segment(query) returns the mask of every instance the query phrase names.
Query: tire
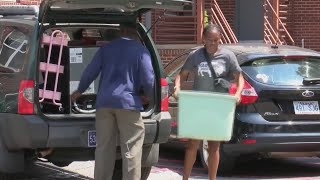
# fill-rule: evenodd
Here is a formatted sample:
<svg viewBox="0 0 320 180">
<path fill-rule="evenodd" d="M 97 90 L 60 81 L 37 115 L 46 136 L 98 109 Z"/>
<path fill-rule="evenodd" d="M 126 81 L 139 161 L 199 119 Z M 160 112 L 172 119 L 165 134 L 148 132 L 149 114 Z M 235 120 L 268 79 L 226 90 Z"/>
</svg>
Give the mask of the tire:
<svg viewBox="0 0 320 180">
<path fill-rule="evenodd" d="M 24 179 L 24 174 L 22 172 L 18 173 L 10 173 L 0 172 L 0 180 L 11 180 Z M 33 167 L 36 160 L 37 159 L 31 156 L 28 156 L 32 154 L 33 153 L 29 153 L 25 152 L 24 166 L 25 170 L 24 172 L 31 170 L 29 169 Z"/>
<path fill-rule="evenodd" d="M 122 160 L 117 160 L 115 166 L 113 174 L 112 180 L 121 180 L 122 178 Z M 152 167 L 142 167 L 141 170 L 141 180 L 147 180 L 151 172 Z"/>
<path fill-rule="evenodd" d="M 223 150 L 223 144 L 221 144 L 220 147 L 220 160 L 219 164 L 218 173 L 220 175 L 230 175 L 235 166 L 236 158 L 235 156 L 230 155 L 226 154 Z M 207 162 L 208 156 L 208 142 L 206 141 L 202 141 L 201 145 L 200 143 L 199 151 L 201 163 L 204 168 L 208 168 L 208 160 Z"/>
<path fill-rule="evenodd" d="M 10 174 L 0 173 L 0 180 L 16 180 L 18 177 L 18 175 L 12 174 Z"/>
<path fill-rule="evenodd" d="M 0 136 L 0 180 L 14 180 L 18 179 L 19 173 L 23 173 L 24 171 L 25 166 L 24 153 L 23 151 L 13 152 L 9 152 L 6 147 L 3 143 Z"/>
<path fill-rule="evenodd" d="M 71 164 L 73 162 L 67 161 L 52 161 L 50 162 L 56 166 L 61 167 L 65 167 Z"/>
</svg>

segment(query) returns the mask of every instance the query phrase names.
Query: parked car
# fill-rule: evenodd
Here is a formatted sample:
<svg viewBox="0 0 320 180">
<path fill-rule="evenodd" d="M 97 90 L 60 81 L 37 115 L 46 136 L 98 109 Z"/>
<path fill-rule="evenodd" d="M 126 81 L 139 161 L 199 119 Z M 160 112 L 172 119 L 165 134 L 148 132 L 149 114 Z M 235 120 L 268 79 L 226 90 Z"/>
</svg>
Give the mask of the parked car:
<svg viewBox="0 0 320 180">
<path fill-rule="evenodd" d="M 110 1 L 92 0 L 88 1 L 76 0 L 43 0 L 41 6 L 0 6 L 0 13 L 0 149 L 0 179 L 7 179 L 9 175 L 23 171 L 26 161 L 33 161 L 40 157 L 44 158 L 58 166 L 66 166 L 74 161 L 93 160 L 96 143 L 95 136 L 95 100 L 98 83 L 97 79 L 77 102 L 71 103 L 70 94 L 77 88 L 82 72 L 100 46 L 116 37 L 120 23 L 129 23 L 136 22 L 144 12 L 154 8 L 183 10 L 183 3 L 188 1 L 161 0 L 161 2 L 137 0 L 133 1 Z M 152 166 L 158 162 L 159 144 L 167 141 L 169 137 L 171 128 L 171 117 L 168 111 L 168 86 L 158 52 L 148 31 L 142 23 L 137 23 L 137 37 L 150 52 L 155 75 L 154 93 L 149 104 L 142 112 L 146 130 L 143 149 L 142 167 L 142 179 L 147 179 Z M 118 147 L 113 179 L 120 180 L 122 175 L 120 148 Z"/>
<path fill-rule="evenodd" d="M 219 170 L 220 173 L 231 173 L 236 160 L 245 155 L 258 155 L 252 157 L 268 157 L 293 155 L 294 156 L 318 156 L 320 152 L 320 113 L 319 109 L 320 87 L 320 53 L 311 50 L 293 46 L 279 45 L 273 45 L 254 43 L 238 43 L 221 46 L 234 52 L 242 69 L 245 80 L 241 103 L 236 109 L 232 139 L 228 142 L 224 142 L 221 146 L 220 151 L 221 156 Z M 201 47 L 195 47 L 179 55 L 164 67 L 168 77 L 172 80 L 169 84 L 170 90 L 170 98 L 169 107 L 173 120 L 171 137 L 168 144 L 185 144 L 185 139 L 180 139 L 177 135 L 177 101 L 172 96 L 174 79 L 179 72 L 187 57 L 190 52 Z M 200 159 L 204 167 L 207 167 L 207 143 L 205 140 L 199 148 Z M 192 89 L 193 79 L 193 75 L 189 74 L 186 82 L 181 85 L 182 89 Z"/>
</svg>

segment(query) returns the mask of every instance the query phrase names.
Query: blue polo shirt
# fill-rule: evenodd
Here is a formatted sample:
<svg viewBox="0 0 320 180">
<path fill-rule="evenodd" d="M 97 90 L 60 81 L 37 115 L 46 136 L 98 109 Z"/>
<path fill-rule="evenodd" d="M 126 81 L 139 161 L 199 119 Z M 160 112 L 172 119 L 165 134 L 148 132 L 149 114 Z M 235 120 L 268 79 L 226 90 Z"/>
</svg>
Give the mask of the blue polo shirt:
<svg viewBox="0 0 320 180">
<path fill-rule="evenodd" d="M 127 109 L 134 110 L 142 110 L 142 103 L 139 94 L 140 89 L 143 89 L 146 96 L 151 97 L 153 96 L 154 74 L 150 54 L 148 50 L 138 41 L 127 38 L 118 38 L 104 45 L 98 50 L 90 64 L 86 68 L 83 73 L 78 88 L 79 92 L 83 93 L 98 76 L 100 74 L 99 86 L 97 94 L 96 107 L 97 109 L 102 108 Z"/>
</svg>

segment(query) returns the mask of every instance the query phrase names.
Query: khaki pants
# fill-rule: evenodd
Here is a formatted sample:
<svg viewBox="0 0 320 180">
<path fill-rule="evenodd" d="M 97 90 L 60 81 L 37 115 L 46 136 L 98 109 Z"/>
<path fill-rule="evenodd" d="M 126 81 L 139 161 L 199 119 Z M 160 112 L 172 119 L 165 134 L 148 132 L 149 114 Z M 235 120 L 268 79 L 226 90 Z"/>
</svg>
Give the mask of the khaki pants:
<svg viewBox="0 0 320 180">
<path fill-rule="evenodd" d="M 116 144 L 118 136 L 119 136 L 120 141 L 123 166 L 122 168 L 123 180 L 141 180 L 141 167 L 142 147 L 144 139 L 145 132 L 144 128 L 144 124 L 142 120 L 140 112 L 131 110 L 101 108 L 97 110 L 96 115 L 96 134 L 97 145 L 95 153 L 95 161 L 94 180 L 111 180 L 113 173 L 116 157 Z"/>
</svg>

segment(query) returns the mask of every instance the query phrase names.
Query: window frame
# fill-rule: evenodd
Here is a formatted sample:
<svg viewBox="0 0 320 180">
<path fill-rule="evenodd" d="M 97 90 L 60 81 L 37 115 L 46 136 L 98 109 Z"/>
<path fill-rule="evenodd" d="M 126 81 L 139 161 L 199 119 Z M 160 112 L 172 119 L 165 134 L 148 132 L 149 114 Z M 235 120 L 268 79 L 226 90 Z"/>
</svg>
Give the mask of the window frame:
<svg viewBox="0 0 320 180">
<path fill-rule="evenodd" d="M 301 84 L 297 84 L 297 79 L 291 79 L 287 76 L 286 76 L 288 79 L 284 81 L 280 81 L 282 82 L 286 82 L 288 83 L 283 83 L 277 82 L 279 83 L 272 82 L 268 82 L 270 77 L 271 81 L 274 81 L 274 76 L 271 77 L 272 76 L 263 73 L 255 72 L 258 71 L 253 68 L 257 68 L 265 66 L 273 66 L 289 64 L 293 65 L 297 63 L 278 63 L 281 61 L 277 61 L 274 59 L 282 59 L 283 62 L 287 61 L 292 62 L 296 61 L 300 62 L 297 64 L 300 64 L 304 62 L 308 62 L 308 60 L 316 61 L 317 59 L 319 62 L 319 67 L 320 65 L 320 57 L 316 56 L 303 56 L 296 58 L 293 55 L 293 58 L 282 56 L 273 56 L 271 57 L 262 57 L 253 59 L 241 65 L 242 70 L 251 78 L 255 81 L 256 81 L 263 84 L 277 86 L 290 86 L 295 85 L 302 86 L 303 84 L 301 80 Z M 254 63 L 263 60 L 267 61 L 269 62 L 259 65 L 254 65 Z M 296 74 L 296 77 L 305 78 L 311 78 L 302 76 L 305 74 Z M 285 76 L 283 70 L 281 73 L 273 71 L 273 72 L 277 73 L 282 75 L 280 76 Z M 266 79 L 262 78 L 263 76 L 264 75 L 268 76 L 268 78 Z M 296 82 L 291 84 L 289 82 Z M 299 69 L 303 65 L 300 65 Z M 320 72 L 319 74 L 319 79 L 320 77 Z M 295 68 L 293 67 L 288 67 L 291 68 Z M 271 62 L 274 61 L 274 63 Z"/>
<path fill-rule="evenodd" d="M 11 54 L 10 55 L 5 63 L 0 63 L 0 73 L 18 73 L 23 71 L 28 58 L 29 54 L 30 45 L 32 32 L 30 27 L 26 25 L 21 23 L 9 22 L 0 22 L 1 27 L 0 28 L 0 55 L 5 47 L 15 51 Z M 23 34 L 24 36 L 24 40 L 20 42 L 23 42 L 16 48 L 9 45 L 11 44 L 6 44 L 6 42 L 10 37 L 14 32 Z M 14 61 L 16 56 L 16 55 L 20 52 L 24 54 L 21 64 L 18 68 L 10 66 Z M 22 51 L 22 47 L 26 44 L 26 46 L 25 51 Z M 6 32 L 6 31 L 10 31 L 11 32 Z"/>
</svg>

